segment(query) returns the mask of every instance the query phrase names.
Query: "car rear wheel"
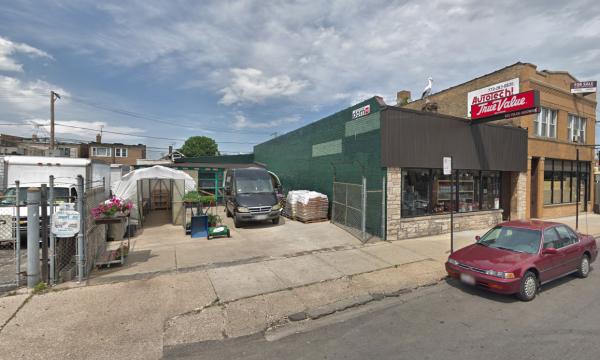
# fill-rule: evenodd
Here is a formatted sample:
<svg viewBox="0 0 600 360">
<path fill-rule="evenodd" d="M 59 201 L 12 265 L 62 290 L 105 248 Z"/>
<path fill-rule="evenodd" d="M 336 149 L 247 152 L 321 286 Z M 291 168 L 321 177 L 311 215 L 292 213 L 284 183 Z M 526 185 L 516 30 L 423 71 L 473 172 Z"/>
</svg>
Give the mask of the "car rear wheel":
<svg viewBox="0 0 600 360">
<path fill-rule="evenodd" d="M 580 278 L 584 278 L 588 277 L 590 269 L 590 265 L 589 258 L 587 255 L 583 255 L 579 265 L 578 268 L 577 274 Z"/>
<path fill-rule="evenodd" d="M 527 271 L 523 277 L 521 281 L 520 290 L 517 295 L 520 300 L 525 301 L 530 301 L 534 299 L 537 293 L 538 287 L 538 280 L 535 274 L 531 271 Z"/>
</svg>

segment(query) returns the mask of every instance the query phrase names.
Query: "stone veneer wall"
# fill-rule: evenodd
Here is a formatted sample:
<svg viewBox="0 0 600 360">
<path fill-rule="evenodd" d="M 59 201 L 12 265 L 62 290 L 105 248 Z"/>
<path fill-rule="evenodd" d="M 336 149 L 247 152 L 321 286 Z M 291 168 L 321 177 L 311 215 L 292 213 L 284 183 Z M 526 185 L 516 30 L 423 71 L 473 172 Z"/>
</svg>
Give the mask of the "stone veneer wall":
<svg viewBox="0 0 600 360">
<path fill-rule="evenodd" d="M 401 220 L 401 176 L 401 168 L 387 168 L 387 186 L 386 191 L 387 197 L 386 216 L 387 220 L 386 233 L 386 240 L 394 240 L 398 239 L 399 224 Z"/>
<path fill-rule="evenodd" d="M 527 218 L 527 192 L 528 172 L 516 172 L 512 174 L 512 182 L 511 186 L 514 190 L 513 197 L 511 200 L 511 220 L 523 220 Z"/>
<path fill-rule="evenodd" d="M 404 239 L 436 235 L 446 233 L 450 231 L 450 214 L 444 214 L 442 215 L 435 215 L 420 217 L 402 219 L 397 226 L 398 230 L 397 235 L 395 239 Z M 501 222 L 502 222 L 502 210 L 493 210 L 489 211 L 482 211 L 466 213 L 455 213 L 453 221 L 455 231 L 461 231 L 479 229 L 487 229 Z"/>
<path fill-rule="evenodd" d="M 390 241 L 404 239 L 427 236 L 442 234 L 450 231 L 450 214 L 436 215 L 401 219 L 401 168 L 387 168 L 387 215 L 386 240 Z M 458 213 L 454 214 L 454 227 L 455 231 L 459 231 L 488 228 L 502 222 L 502 210 L 492 210 L 490 211 L 484 211 L 465 213 Z M 516 181 L 520 184 L 522 181 L 526 186 L 526 173 L 521 173 L 525 175 L 525 180 L 521 179 L 521 175 L 517 176 Z M 522 202 L 522 198 L 518 198 L 518 202 Z"/>
</svg>

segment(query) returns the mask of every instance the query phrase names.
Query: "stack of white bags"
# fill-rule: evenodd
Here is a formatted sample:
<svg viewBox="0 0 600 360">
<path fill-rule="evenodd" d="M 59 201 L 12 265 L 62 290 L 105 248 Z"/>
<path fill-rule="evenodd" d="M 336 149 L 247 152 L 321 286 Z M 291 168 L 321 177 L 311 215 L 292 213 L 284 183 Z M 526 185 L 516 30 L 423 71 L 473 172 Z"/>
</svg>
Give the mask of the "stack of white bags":
<svg viewBox="0 0 600 360">
<path fill-rule="evenodd" d="M 320 220 L 327 219 L 328 209 L 328 199 L 326 195 L 314 191 L 302 190 L 298 190 L 294 191 L 290 191 L 287 196 L 285 210 L 286 215 L 293 219 L 296 219 L 304 222 L 309 221 Z"/>
</svg>

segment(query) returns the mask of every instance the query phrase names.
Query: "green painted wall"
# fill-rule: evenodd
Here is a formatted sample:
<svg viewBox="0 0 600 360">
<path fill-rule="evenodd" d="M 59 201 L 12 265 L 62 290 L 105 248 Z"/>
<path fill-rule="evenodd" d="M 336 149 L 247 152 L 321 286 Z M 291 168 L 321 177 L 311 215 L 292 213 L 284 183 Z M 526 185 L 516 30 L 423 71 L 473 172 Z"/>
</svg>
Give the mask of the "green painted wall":
<svg viewBox="0 0 600 360">
<path fill-rule="evenodd" d="M 335 164 L 337 181 L 361 184 L 361 168 L 355 161 L 360 162 L 365 168 L 368 190 L 381 190 L 382 180 L 385 176 L 385 169 L 380 166 L 380 106 L 376 98 L 372 98 L 291 132 L 254 147 L 254 160 L 265 165 L 279 176 L 285 191 L 294 190 L 312 190 L 327 194 L 331 202 L 332 196 L 333 168 Z M 381 226 L 381 193 L 369 193 L 367 207 L 367 227 L 370 233 L 379 235 Z M 352 111 L 368 104 L 371 110 L 369 115 L 352 120 Z"/>
</svg>

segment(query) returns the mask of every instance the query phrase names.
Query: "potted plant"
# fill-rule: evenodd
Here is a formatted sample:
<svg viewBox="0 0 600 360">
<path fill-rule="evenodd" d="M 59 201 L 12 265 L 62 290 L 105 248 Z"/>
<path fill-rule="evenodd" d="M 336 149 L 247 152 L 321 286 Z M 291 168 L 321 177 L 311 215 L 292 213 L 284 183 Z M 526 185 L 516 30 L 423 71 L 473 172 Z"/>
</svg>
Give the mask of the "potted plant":
<svg viewBox="0 0 600 360">
<path fill-rule="evenodd" d="M 205 196 L 200 196 L 200 201 L 203 205 L 204 206 L 214 206 L 215 204 L 215 196 L 211 195 L 203 195 Z"/>
<path fill-rule="evenodd" d="M 121 199 L 117 197 L 113 197 L 105 201 L 95 208 L 91 210 L 93 215 L 96 220 L 101 219 L 123 217 L 128 216 L 133 206 L 132 202 L 128 200 L 126 201 Z"/>
<path fill-rule="evenodd" d="M 190 191 L 186 193 L 183 198 L 183 202 L 189 204 L 193 204 L 201 202 L 201 198 L 200 194 L 196 191 Z"/>
<path fill-rule="evenodd" d="M 219 224 L 220 224 L 222 220 L 220 216 L 218 215 L 212 214 L 208 214 L 208 223 L 210 227 L 215 227 Z"/>
</svg>

